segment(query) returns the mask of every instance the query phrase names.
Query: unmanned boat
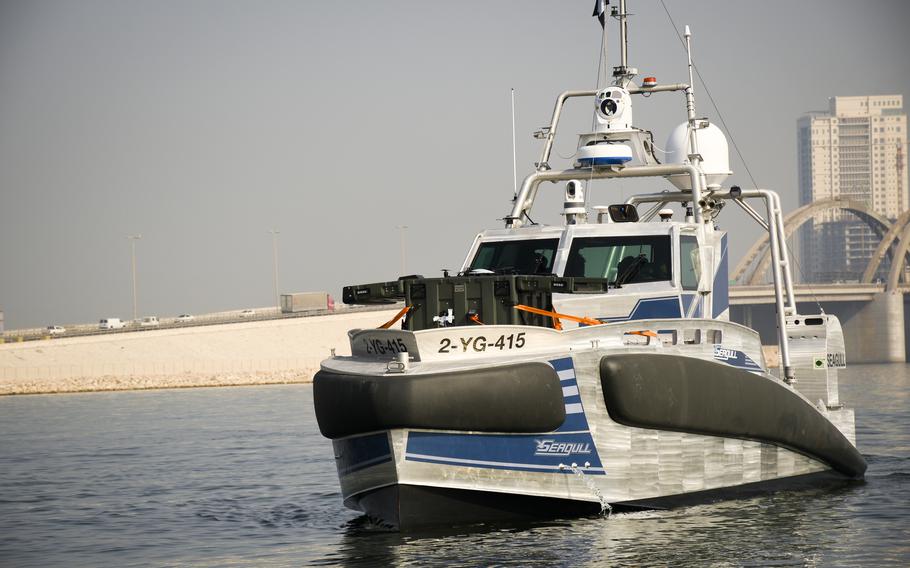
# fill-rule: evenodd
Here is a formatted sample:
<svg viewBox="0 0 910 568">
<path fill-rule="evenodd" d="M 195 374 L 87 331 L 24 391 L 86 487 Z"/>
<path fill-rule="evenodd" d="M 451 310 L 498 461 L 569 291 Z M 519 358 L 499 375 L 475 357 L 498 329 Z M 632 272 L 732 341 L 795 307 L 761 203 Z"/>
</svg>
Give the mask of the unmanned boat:
<svg viewBox="0 0 910 568">
<path fill-rule="evenodd" d="M 696 114 L 690 57 L 688 83 L 661 84 L 649 76 L 640 82 L 626 60 L 626 8 L 623 0 L 613 14 L 619 22 L 622 57 L 610 83 L 597 89 L 567 91 L 558 96 L 550 125 L 537 134 L 545 143 L 539 163 L 524 180 L 502 228 L 486 230 L 475 238 L 458 273 L 437 278 L 407 277 L 391 282 L 345 287 L 345 303 L 405 302 L 397 317 L 380 328 L 349 331 L 352 355 L 326 359 L 314 379 L 315 409 L 321 433 L 332 440 L 344 504 L 396 529 L 598 513 L 617 508 L 656 508 L 796 484 L 862 478 L 867 465 L 855 445 L 854 413 L 838 399 L 838 370 L 846 364 L 842 327 L 834 315 L 797 313 L 779 198 L 774 191 L 723 185 L 730 174 L 726 140 L 720 129 Z M 776 375 L 768 366 L 758 332 L 729 320 L 728 235 L 714 223 L 727 203 L 743 209 L 770 235 L 780 362 Z M 687 118 L 671 134 L 663 161 L 659 160 L 651 132 L 633 125 L 633 98 L 668 92 L 684 93 Z M 571 98 L 593 101 L 594 129 L 581 135 L 573 165 L 553 170 L 549 162 L 563 107 Z M 593 182 L 647 177 L 655 191 L 601 207 L 585 199 Z M 542 182 L 564 182 L 563 226 L 533 224 L 530 214 Z"/>
</svg>

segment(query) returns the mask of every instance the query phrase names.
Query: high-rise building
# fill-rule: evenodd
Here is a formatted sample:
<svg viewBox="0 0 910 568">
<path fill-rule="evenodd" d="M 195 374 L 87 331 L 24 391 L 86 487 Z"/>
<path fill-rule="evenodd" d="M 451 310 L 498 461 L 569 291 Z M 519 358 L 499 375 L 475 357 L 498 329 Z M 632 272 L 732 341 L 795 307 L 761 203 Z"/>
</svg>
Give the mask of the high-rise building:
<svg viewBox="0 0 910 568">
<path fill-rule="evenodd" d="M 906 161 L 907 139 L 907 118 L 902 109 L 902 95 L 835 97 L 829 99 L 829 110 L 825 112 L 810 112 L 798 120 L 799 205 L 825 198 L 838 196 L 861 202 L 876 212 L 892 220 L 910 207 Z M 803 277 L 813 282 L 856 281 L 861 277 L 880 239 L 866 224 L 848 212 L 830 211 L 821 214 L 804 226 L 800 234 L 800 261 Z"/>
</svg>

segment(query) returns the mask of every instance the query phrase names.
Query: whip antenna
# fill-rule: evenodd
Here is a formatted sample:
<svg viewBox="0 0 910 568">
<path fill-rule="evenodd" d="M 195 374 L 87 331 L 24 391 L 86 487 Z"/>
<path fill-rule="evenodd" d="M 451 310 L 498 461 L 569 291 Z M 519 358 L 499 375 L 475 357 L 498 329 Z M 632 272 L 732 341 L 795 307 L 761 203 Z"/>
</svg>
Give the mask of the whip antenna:
<svg viewBox="0 0 910 568">
<path fill-rule="evenodd" d="M 515 89 L 511 88 L 511 106 L 512 128 L 513 163 L 513 203 L 517 198 L 517 165 L 516 142 L 515 111 Z"/>
</svg>

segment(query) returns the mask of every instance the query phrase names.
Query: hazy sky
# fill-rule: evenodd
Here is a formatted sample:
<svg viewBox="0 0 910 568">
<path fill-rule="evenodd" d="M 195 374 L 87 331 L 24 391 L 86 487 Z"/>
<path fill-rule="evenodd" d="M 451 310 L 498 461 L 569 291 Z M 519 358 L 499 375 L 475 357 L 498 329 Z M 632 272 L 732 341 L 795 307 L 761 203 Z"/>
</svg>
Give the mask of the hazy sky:
<svg viewBox="0 0 910 568">
<path fill-rule="evenodd" d="M 542 147 L 529 134 L 548 122 L 557 93 L 594 87 L 600 36 L 590 1 L 244 1 L 0 0 L 0 305 L 9 328 L 131 317 L 129 234 L 143 234 L 137 246 L 140 313 L 161 316 L 273 305 L 271 228 L 279 229 L 281 291 L 327 290 L 339 297 L 342 285 L 395 279 L 400 266 L 398 225 L 407 224 L 407 272 L 438 276 L 440 268 L 458 268 L 476 231 L 500 226 L 512 194 L 510 88 L 516 88 L 519 179 L 531 171 Z M 833 95 L 910 93 L 910 3 L 902 1 L 665 1 L 677 24 L 692 26 L 694 57 L 759 185 L 779 190 L 787 210 L 796 206 L 796 120 L 805 111 L 825 108 Z M 664 82 L 686 82 L 685 56 L 659 0 L 632 0 L 630 64 Z M 685 116 L 682 95 L 636 98 L 635 125 L 653 130 L 658 146 Z M 576 134 L 590 126 L 590 104 L 578 102 L 569 106 L 555 153 L 568 157 L 575 151 Z M 735 262 L 757 235 L 744 216 L 728 209 L 719 221 L 722 229 L 734 229 L 731 254 Z M 563 185 L 546 184 L 532 216 L 538 221 L 558 223 Z M 613 182 L 592 189 L 594 205 L 622 201 L 636 185 Z M 718 118 L 700 83 L 696 93 L 699 115 Z M 735 183 L 751 186 L 739 159 L 731 155 Z M 611 64 L 618 55 L 615 26 L 611 31 Z M 651 181 L 650 190 L 665 189 L 667 183 Z"/>
</svg>

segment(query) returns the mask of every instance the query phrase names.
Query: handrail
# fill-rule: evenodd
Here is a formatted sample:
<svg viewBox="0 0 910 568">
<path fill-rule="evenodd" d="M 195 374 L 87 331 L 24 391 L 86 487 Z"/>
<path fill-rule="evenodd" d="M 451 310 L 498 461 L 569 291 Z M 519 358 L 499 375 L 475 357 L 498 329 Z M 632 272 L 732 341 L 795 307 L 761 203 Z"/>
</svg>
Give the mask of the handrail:
<svg viewBox="0 0 910 568">
<path fill-rule="evenodd" d="M 796 313 L 796 301 L 785 239 L 784 224 L 780 199 L 776 192 L 764 189 L 738 189 L 731 195 L 731 190 L 715 191 L 710 194 L 711 199 L 731 199 L 735 201 L 750 198 L 758 198 L 764 201 L 768 218 L 765 226 L 769 233 L 772 256 L 772 272 L 775 295 L 779 347 L 784 378 L 789 385 L 795 382 L 790 360 L 789 348 L 786 329 L 786 317 Z M 684 201 L 687 196 L 685 192 L 668 192 L 638 195 L 630 197 L 626 203 L 633 203 Z"/>
<path fill-rule="evenodd" d="M 686 193 L 693 205 L 695 220 L 698 224 L 703 221 L 701 208 L 702 180 L 701 170 L 692 164 L 663 164 L 658 165 L 594 168 L 541 171 L 533 172 L 525 178 L 510 214 L 506 219 L 507 227 L 517 228 L 523 225 L 523 218 L 532 208 L 539 185 L 544 181 L 555 182 L 581 178 L 591 180 L 596 179 L 658 177 L 680 174 L 689 174 L 691 182 L 692 190 Z"/>
</svg>

